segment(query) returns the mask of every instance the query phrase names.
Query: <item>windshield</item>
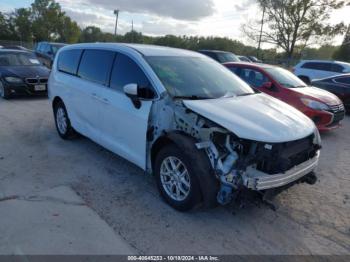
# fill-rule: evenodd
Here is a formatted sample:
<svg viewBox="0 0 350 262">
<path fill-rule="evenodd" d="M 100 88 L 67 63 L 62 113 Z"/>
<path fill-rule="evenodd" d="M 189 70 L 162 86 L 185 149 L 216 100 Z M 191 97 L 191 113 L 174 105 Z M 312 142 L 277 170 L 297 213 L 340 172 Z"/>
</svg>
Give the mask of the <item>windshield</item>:
<svg viewBox="0 0 350 262">
<path fill-rule="evenodd" d="M 227 52 L 223 52 L 221 53 L 217 53 L 217 56 L 220 63 L 234 62 L 238 62 L 240 61 L 237 56 L 232 53 Z"/>
<path fill-rule="evenodd" d="M 211 59 L 203 57 L 148 57 L 146 59 L 165 87 L 172 97 L 180 97 L 194 99 L 212 99 L 227 96 L 254 94 L 254 91 L 245 83 L 223 66 Z"/>
<path fill-rule="evenodd" d="M 283 86 L 287 88 L 293 88 L 306 87 L 306 84 L 300 79 L 292 73 L 289 71 L 281 68 L 275 67 L 277 68 L 265 68 L 265 71 L 269 73 L 273 79 Z"/>
<path fill-rule="evenodd" d="M 38 59 L 37 59 L 35 55 L 28 53 L 13 52 L 3 53 L 1 51 L 0 56 L 0 66 L 29 66 L 40 65 L 40 63 Z"/>
</svg>

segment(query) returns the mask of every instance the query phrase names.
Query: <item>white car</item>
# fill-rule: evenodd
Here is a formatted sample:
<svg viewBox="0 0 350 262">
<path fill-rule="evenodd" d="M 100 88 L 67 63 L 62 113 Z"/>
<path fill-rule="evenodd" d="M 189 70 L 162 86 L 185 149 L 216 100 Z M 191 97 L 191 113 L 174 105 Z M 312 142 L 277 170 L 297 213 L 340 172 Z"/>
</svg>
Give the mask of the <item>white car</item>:
<svg viewBox="0 0 350 262">
<path fill-rule="evenodd" d="M 303 60 L 293 68 L 294 74 L 304 81 L 305 83 L 310 84 L 313 80 L 326 78 L 341 74 L 348 73 L 350 72 L 350 64 L 344 62 L 324 60 Z"/>
<path fill-rule="evenodd" d="M 318 164 L 320 145 L 320 136 L 314 124 L 309 118 L 290 106 L 265 94 L 255 92 L 245 83 L 223 66 L 211 59 L 199 53 L 177 49 L 155 46 L 106 43 L 102 44 L 84 44 L 72 45 L 62 48 L 55 59 L 49 81 L 49 96 L 52 103 L 58 134 L 64 139 L 73 138 L 76 131 L 130 161 L 149 173 L 155 176 L 160 193 L 167 203 L 179 210 L 188 210 L 200 204 L 209 207 L 230 202 L 234 193 L 244 187 L 258 191 L 267 192 L 271 189 L 280 188 L 299 182 L 315 183 L 314 170 Z"/>
</svg>

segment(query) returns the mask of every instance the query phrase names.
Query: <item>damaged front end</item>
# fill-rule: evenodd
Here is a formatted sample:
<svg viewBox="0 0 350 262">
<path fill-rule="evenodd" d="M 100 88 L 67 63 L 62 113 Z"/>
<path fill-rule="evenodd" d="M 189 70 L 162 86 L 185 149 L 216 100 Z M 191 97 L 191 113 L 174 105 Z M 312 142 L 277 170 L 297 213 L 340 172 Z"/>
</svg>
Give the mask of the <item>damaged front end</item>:
<svg viewBox="0 0 350 262">
<path fill-rule="evenodd" d="M 155 103 L 150 120 L 150 130 L 153 132 L 149 139 L 150 149 L 157 139 L 171 132 L 178 132 L 196 139 L 196 147 L 200 150 L 205 150 L 215 175 L 220 182 L 220 189 L 217 196 L 217 200 L 222 206 L 231 202 L 234 194 L 244 187 L 256 191 L 263 191 L 276 188 L 282 188 L 295 182 L 300 180 L 313 172 L 318 164 L 321 140 L 317 130 L 312 134 L 302 139 L 280 143 L 268 143 L 243 139 L 237 136 L 232 132 L 207 119 L 185 107 L 181 101 L 174 101 L 165 99 Z M 151 163 L 151 157 L 148 162 Z"/>
</svg>

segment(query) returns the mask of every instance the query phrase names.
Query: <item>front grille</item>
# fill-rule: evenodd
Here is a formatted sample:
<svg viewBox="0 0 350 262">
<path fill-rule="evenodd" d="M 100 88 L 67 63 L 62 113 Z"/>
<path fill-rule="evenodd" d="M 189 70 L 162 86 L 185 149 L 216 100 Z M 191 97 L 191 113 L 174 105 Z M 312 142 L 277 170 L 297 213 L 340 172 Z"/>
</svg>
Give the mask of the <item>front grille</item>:
<svg viewBox="0 0 350 262">
<path fill-rule="evenodd" d="M 47 84 L 48 80 L 48 78 L 27 78 L 25 79 L 27 84 L 33 85 L 42 84 Z"/>
<path fill-rule="evenodd" d="M 344 118 L 345 116 L 345 108 L 343 104 L 341 104 L 337 105 L 329 106 L 330 108 L 329 112 L 333 113 L 334 117 L 333 118 L 332 124 L 331 122 L 327 127 L 330 127 L 338 125 Z"/>
<path fill-rule="evenodd" d="M 283 143 L 272 144 L 272 148 L 273 149 L 269 150 L 264 147 L 262 154 L 264 158 L 258 162 L 257 169 L 263 172 L 268 174 L 272 174 L 283 173 L 292 168 L 316 156 L 316 154 L 319 147 L 313 144 L 313 140 L 314 136 L 313 135 L 299 140 Z"/>
<path fill-rule="evenodd" d="M 342 103 L 338 105 L 334 105 L 330 106 L 329 105 L 330 109 L 329 111 L 333 113 L 341 112 L 345 111 L 344 105 Z"/>
</svg>

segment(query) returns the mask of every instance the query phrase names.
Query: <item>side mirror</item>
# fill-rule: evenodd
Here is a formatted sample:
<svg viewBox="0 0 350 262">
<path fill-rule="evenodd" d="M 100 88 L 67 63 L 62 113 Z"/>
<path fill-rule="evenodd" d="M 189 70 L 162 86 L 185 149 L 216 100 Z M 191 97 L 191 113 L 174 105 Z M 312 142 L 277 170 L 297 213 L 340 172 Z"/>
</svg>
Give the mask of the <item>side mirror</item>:
<svg viewBox="0 0 350 262">
<path fill-rule="evenodd" d="M 262 88 L 268 89 L 272 89 L 273 86 L 272 82 L 268 82 L 264 83 L 261 87 Z"/>
<path fill-rule="evenodd" d="M 141 107 L 141 101 L 142 99 L 146 100 L 148 99 L 152 99 L 155 97 L 155 93 L 154 92 L 151 88 L 147 87 L 141 87 L 134 83 L 129 84 L 125 85 L 123 89 L 125 94 L 131 99 L 135 107 L 138 109 Z"/>
<path fill-rule="evenodd" d="M 138 96 L 138 85 L 133 83 L 131 84 L 129 84 L 125 85 L 123 89 L 125 94 L 129 97 L 132 98 L 132 97 L 137 98 Z"/>
</svg>

